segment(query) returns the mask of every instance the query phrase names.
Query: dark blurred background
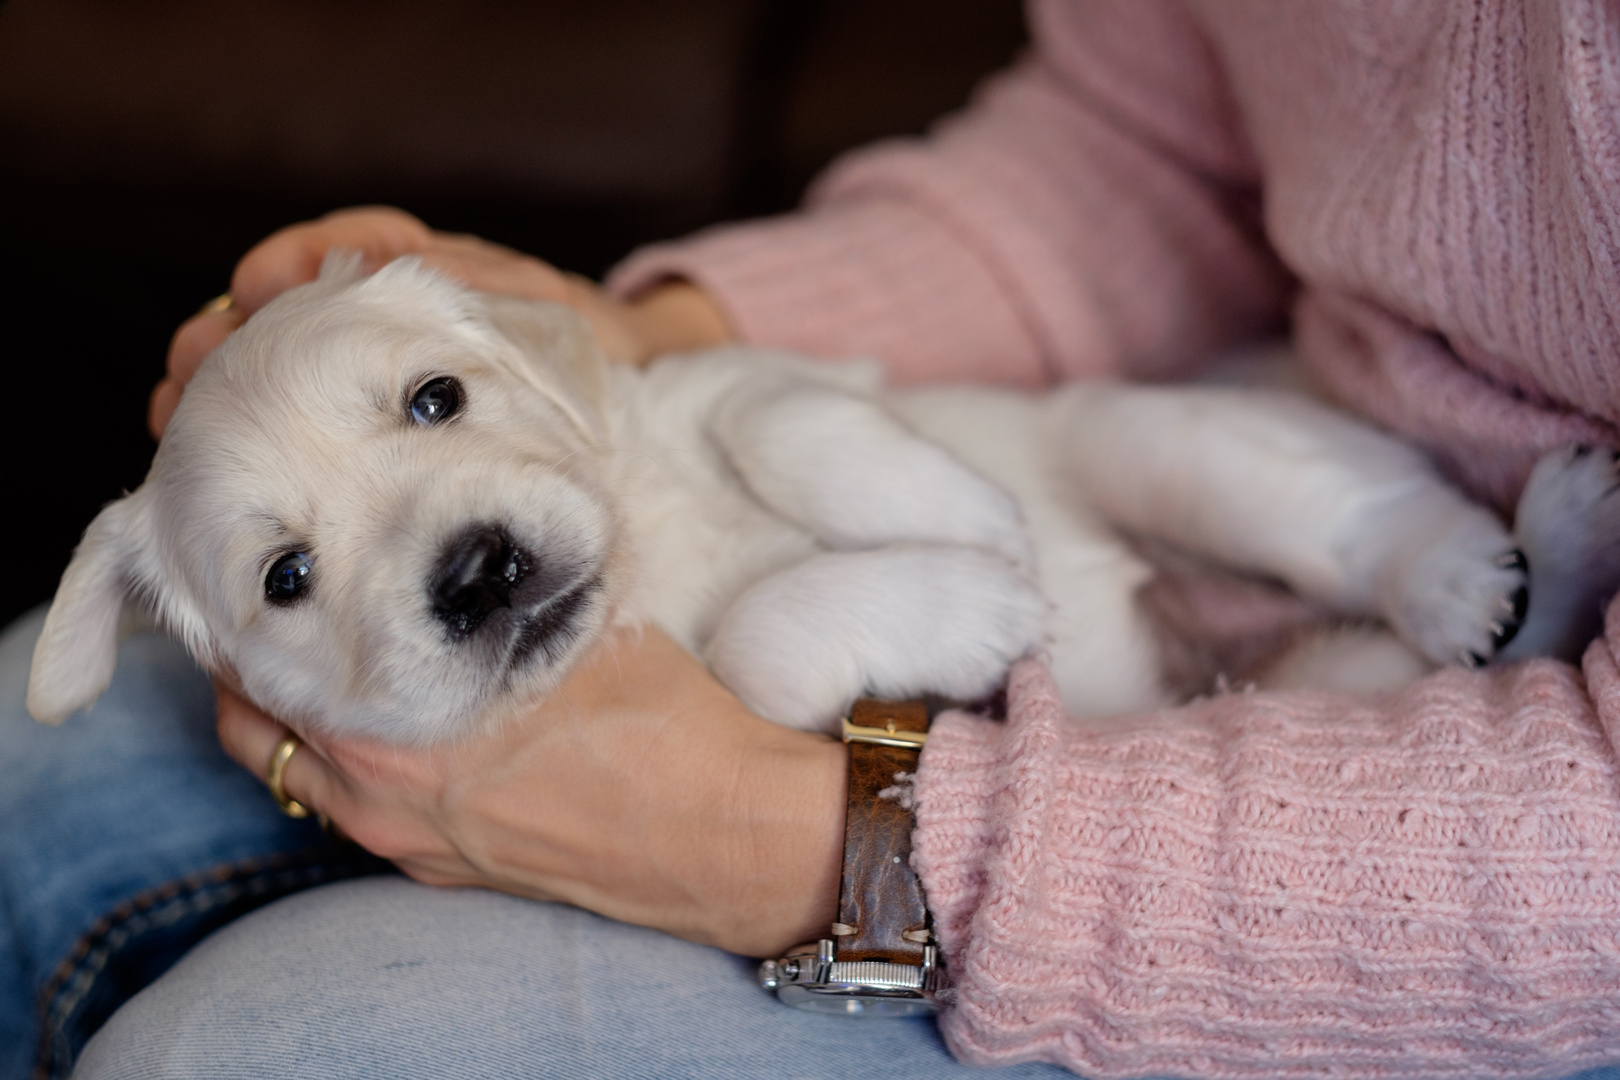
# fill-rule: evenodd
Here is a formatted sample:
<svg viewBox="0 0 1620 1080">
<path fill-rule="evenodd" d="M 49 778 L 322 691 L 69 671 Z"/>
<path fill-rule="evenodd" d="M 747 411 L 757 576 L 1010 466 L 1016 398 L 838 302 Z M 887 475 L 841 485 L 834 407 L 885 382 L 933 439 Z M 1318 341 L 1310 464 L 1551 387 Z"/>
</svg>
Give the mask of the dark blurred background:
<svg viewBox="0 0 1620 1080">
<path fill-rule="evenodd" d="M 596 277 L 634 246 L 718 221 L 792 207 L 808 179 L 840 150 L 886 135 L 922 131 L 931 119 L 960 105 L 979 78 L 1009 62 L 1025 40 L 1019 0 L 598 0 L 589 4 L 556 0 L 297 0 L 254 3 L 190 0 L 14 0 L 0 4 L 0 356 L 5 378 L 2 624 L 50 595 L 79 535 L 99 506 L 140 482 L 154 447 L 144 428 L 145 404 L 175 325 L 227 286 L 235 259 L 275 228 L 345 205 L 389 202 L 441 228 L 475 232 Z"/>
</svg>

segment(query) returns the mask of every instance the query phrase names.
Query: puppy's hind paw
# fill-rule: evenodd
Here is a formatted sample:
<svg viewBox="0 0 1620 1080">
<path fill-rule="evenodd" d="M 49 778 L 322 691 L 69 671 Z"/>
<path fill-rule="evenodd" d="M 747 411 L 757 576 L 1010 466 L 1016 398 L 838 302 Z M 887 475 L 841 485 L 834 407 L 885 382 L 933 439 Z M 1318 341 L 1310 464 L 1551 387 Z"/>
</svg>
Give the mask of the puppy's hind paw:
<svg viewBox="0 0 1620 1080">
<path fill-rule="evenodd" d="M 1531 602 L 1520 633 L 1501 650 L 1507 660 L 1543 655 L 1575 660 L 1600 629 L 1604 605 L 1620 585 L 1620 453 L 1607 448 L 1571 446 L 1545 455 L 1532 470 L 1517 508 L 1515 532 L 1528 561 Z"/>
<path fill-rule="evenodd" d="M 1528 561 L 1522 549 L 1514 548 L 1496 559 L 1497 567 L 1515 574 L 1524 576 L 1525 580 L 1516 587 L 1510 596 L 1497 598 L 1499 617 L 1489 624 L 1493 654 L 1498 655 L 1512 642 L 1519 632 L 1527 615 L 1529 598 Z"/>
<path fill-rule="evenodd" d="M 1490 662 L 1520 633 L 1531 600 L 1525 553 L 1512 546 L 1503 529 L 1484 511 L 1476 511 L 1434 538 L 1408 561 L 1400 575 L 1397 600 L 1388 613 L 1393 627 L 1437 663 L 1459 663 L 1472 669 Z"/>
<path fill-rule="evenodd" d="M 1528 573 L 1528 561 L 1520 549 L 1514 548 L 1498 556 L 1494 561 L 1499 569 L 1521 575 L 1525 578 L 1509 595 L 1497 596 L 1494 602 L 1492 616 L 1485 626 L 1489 633 L 1489 651 L 1483 654 L 1467 648 L 1456 658 L 1465 668 L 1476 669 L 1499 657 L 1520 632 L 1527 614 L 1529 598 Z"/>
</svg>

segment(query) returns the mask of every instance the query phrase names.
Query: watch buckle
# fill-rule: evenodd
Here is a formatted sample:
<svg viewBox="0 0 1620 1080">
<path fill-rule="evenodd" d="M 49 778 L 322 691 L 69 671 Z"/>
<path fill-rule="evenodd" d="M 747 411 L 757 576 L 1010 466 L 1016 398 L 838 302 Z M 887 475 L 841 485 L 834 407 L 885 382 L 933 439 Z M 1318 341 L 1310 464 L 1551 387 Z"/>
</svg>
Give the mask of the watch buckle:
<svg viewBox="0 0 1620 1080">
<path fill-rule="evenodd" d="M 865 743 L 907 749 L 919 749 L 925 745 L 928 733 L 899 730 L 893 720 L 888 721 L 883 728 L 859 726 L 852 723 L 847 716 L 841 720 L 842 741 L 846 743 Z"/>
</svg>

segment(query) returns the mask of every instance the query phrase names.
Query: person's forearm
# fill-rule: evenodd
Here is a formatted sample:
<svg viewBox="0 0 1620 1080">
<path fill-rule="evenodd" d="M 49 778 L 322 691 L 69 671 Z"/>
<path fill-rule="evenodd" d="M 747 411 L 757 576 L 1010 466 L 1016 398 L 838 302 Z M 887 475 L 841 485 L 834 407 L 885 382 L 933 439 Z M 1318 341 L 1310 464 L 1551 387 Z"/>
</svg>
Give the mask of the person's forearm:
<svg viewBox="0 0 1620 1080">
<path fill-rule="evenodd" d="M 755 749 L 745 765 L 751 796 L 736 811 L 735 828 L 743 843 L 736 851 L 741 861 L 735 876 L 750 898 L 743 906 L 753 908 L 754 918 L 718 928 L 713 944 L 749 956 L 778 956 L 793 946 L 826 936 L 836 916 L 843 853 L 847 755 L 843 746 L 829 741 L 812 745 L 800 743 Z"/>
<path fill-rule="evenodd" d="M 1614 1061 L 1620 989 L 1620 807 L 1615 750 L 1608 736 L 1620 706 L 1620 674 L 1607 641 L 1587 653 L 1585 680 L 1571 667 L 1543 660 L 1480 673 L 1445 669 L 1389 701 L 1320 694 L 1225 694 L 1098 729 L 1066 718 L 1046 669 L 1026 662 L 1012 676 L 1007 724 L 950 714 L 936 721 L 918 772 L 915 859 L 957 986 L 958 1000 L 941 1025 L 954 1054 L 980 1066 L 1043 1058 L 1094 1078 L 1197 1074 L 1263 1078 L 1315 1075 L 1328 1067 L 1388 1077 L 1561 1075 Z"/>
</svg>

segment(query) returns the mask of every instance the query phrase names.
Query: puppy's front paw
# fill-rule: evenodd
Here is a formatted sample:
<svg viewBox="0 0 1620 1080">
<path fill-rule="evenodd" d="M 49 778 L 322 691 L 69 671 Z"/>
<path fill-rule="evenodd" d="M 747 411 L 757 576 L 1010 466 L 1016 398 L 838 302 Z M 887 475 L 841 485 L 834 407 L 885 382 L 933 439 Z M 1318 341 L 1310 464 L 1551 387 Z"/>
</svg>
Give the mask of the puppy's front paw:
<svg viewBox="0 0 1620 1080">
<path fill-rule="evenodd" d="M 1513 642 L 1503 649 L 1503 656 L 1511 659 L 1547 655 L 1574 661 L 1600 629 L 1603 607 L 1620 584 L 1620 453 L 1606 448 L 1571 446 L 1544 456 L 1532 470 L 1516 512 L 1516 534 L 1529 562 L 1530 603 L 1525 625 Z"/>
<path fill-rule="evenodd" d="M 1048 604 L 1034 581 L 1007 560 L 980 549 L 950 545 L 903 544 L 866 552 L 822 554 L 754 585 L 728 610 L 704 651 L 716 675 L 758 714 L 789 726 L 829 731 L 852 701 L 863 693 L 899 698 L 928 693 L 969 701 L 992 691 L 1013 661 L 1039 645 L 1044 636 Z"/>
<path fill-rule="evenodd" d="M 1395 629 L 1435 662 L 1477 667 L 1491 661 L 1521 632 L 1530 597 L 1526 558 L 1489 514 L 1478 510 L 1456 521 L 1451 528 L 1434 533 L 1406 560 L 1396 580 L 1396 594 L 1386 613 Z"/>
<path fill-rule="evenodd" d="M 1012 663 L 1045 643 L 1051 604 L 1026 571 L 1002 558 L 976 548 L 942 546 L 913 548 L 910 579 L 890 583 L 891 601 L 913 612 L 907 623 L 892 628 L 892 648 L 869 664 L 867 690 L 884 697 L 909 697 L 929 693 L 968 702 L 986 696 L 997 687 Z"/>
</svg>

